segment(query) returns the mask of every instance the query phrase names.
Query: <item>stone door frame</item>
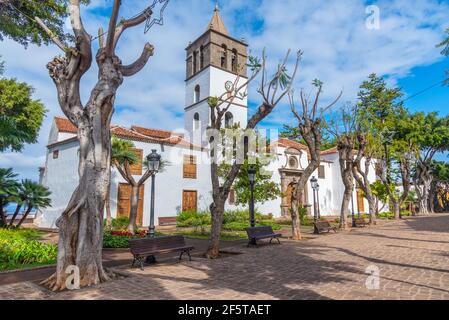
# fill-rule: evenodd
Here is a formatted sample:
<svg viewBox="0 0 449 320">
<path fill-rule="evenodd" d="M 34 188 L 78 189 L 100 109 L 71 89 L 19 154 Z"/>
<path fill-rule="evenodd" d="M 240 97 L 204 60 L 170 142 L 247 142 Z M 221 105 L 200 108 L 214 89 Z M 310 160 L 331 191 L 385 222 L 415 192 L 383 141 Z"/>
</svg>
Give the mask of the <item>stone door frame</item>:
<svg viewBox="0 0 449 320">
<path fill-rule="evenodd" d="M 303 173 L 303 170 L 298 170 L 282 168 L 279 171 L 281 179 L 281 217 L 290 217 L 290 205 L 288 202 L 288 197 L 287 193 L 289 185 L 293 183 L 297 183 L 297 182 Z M 306 185 L 303 197 L 303 203 L 308 209 L 309 212 L 310 210 L 308 202 L 308 189 Z"/>
</svg>

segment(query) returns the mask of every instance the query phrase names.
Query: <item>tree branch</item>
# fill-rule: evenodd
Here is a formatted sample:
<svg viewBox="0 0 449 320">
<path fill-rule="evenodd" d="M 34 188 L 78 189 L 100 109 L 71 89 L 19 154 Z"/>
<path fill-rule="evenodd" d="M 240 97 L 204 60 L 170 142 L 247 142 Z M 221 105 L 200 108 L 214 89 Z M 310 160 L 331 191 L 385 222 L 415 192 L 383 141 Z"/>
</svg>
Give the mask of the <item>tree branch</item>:
<svg viewBox="0 0 449 320">
<path fill-rule="evenodd" d="M 141 70 L 142 70 L 151 56 L 153 56 L 154 52 L 154 48 L 151 44 L 147 43 L 146 43 L 142 52 L 141 56 L 133 63 L 129 65 L 121 67 L 121 71 L 124 77 L 125 76 L 131 76 L 137 73 Z"/>
<path fill-rule="evenodd" d="M 119 11 L 121 4 L 121 0 L 114 0 L 114 3 L 109 23 L 108 34 L 106 44 L 106 56 L 110 57 L 113 55 L 114 51 L 114 41 L 118 16 Z"/>
<path fill-rule="evenodd" d="M 68 49 L 67 45 L 66 45 L 51 31 L 40 18 L 36 16 L 34 19 L 44 31 L 48 34 L 51 39 L 62 51 L 66 52 L 67 48 Z"/>
<path fill-rule="evenodd" d="M 116 27 L 115 32 L 113 43 L 113 47 L 115 48 L 116 47 L 122 33 L 128 28 L 136 26 L 142 23 L 148 19 L 153 13 L 152 8 L 148 7 L 141 13 L 133 18 L 126 20 L 122 20 L 118 26 Z"/>
</svg>

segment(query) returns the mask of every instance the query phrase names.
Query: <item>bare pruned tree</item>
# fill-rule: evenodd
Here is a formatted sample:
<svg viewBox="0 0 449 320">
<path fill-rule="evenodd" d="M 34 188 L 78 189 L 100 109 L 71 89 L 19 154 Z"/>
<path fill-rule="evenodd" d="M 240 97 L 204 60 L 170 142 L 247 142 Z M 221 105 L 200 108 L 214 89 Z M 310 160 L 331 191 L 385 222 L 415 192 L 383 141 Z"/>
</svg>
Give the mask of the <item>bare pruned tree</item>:
<svg viewBox="0 0 449 320">
<path fill-rule="evenodd" d="M 57 57 L 46 66 L 56 86 L 60 107 L 69 120 L 78 128 L 79 152 L 79 184 L 72 195 L 67 207 L 56 223 L 59 229 L 58 255 L 56 273 L 42 283 L 54 290 L 64 290 L 67 286 L 67 268 L 75 266 L 79 269 L 80 287 L 94 285 L 108 280 L 111 275 L 106 272 L 102 264 L 102 244 L 104 208 L 110 180 L 111 150 L 110 124 L 117 90 L 125 78 L 136 74 L 144 67 L 154 51 L 153 45 L 146 43 L 140 56 L 135 62 L 124 66 L 115 52 L 118 43 L 125 30 L 139 25 L 152 15 L 152 9 L 148 8 L 130 20 L 122 19 L 118 24 L 118 18 L 121 0 L 114 0 L 106 40 L 104 30 L 99 30 L 99 48 L 96 55 L 96 62 L 99 68 L 98 79 L 86 104 L 81 103 L 80 83 L 83 76 L 90 68 L 93 60 L 92 47 L 92 38 L 83 25 L 80 10 L 80 0 L 70 0 L 70 19 L 74 35 L 74 47 L 67 46 L 50 34 L 54 42 L 65 52 L 64 56 Z M 42 28 L 48 29 L 41 23 Z"/>
<path fill-rule="evenodd" d="M 364 197 L 368 200 L 369 214 L 369 223 L 373 224 L 375 221 L 378 204 L 375 196 L 371 187 L 371 182 L 369 178 L 370 171 L 377 160 L 373 157 L 376 153 L 376 143 L 370 139 L 370 134 L 367 128 L 362 128 L 359 122 L 356 128 L 355 136 L 357 147 L 356 155 L 353 161 L 353 174 L 358 186 L 363 191 Z"/>
<path fill-rule="evenodd" d="M 342 202 L 340 214 L 340 228 L 344 230 L 348 228 L 347 218 L 349 214 L 349 207 L 354 189 L 354 154 L 356 139 L 356 116 L 355 118 L 356 111 L 355 107 L 348 104 L 335 113 L 331 118 L 326 126 L 329 133 L 335 137 L 337 141 L 337 148 L 339 156 L 339 162 L 341 175 L 344 187 L 345 187 Z"/>
<path fill-rule="evenodd" d="M 304 210 L 302 201 L 306 186 L 312 174 L 319 168 L 320 164 L 322 134 L 324 115 L 340 98 L 343 92 L 340 92 L 339 96 L 330 104 L 323 108 L 319 108 L 319 104 L 320 96 L 322 92 L 323 84 L 320 80 L 315 79 L 312 83 L 317 89 L 313 101 L 301 88 L 300 95 L 301 108 L 298 112 L 295 103 L 293 90 L 289 94 L 289 99 L 291 110 L 298 122 L 297 126 L 299 135 L 297 138 L 302 138 L 308 149 L 310 158 L 307 166 L 298 181 L 294 186 L 292 194 L 292 206 L 291 210 L 292 222 L 292 238 L 295 240 L 301 240 L 300 223 L 300 217 L 299 210 Z"/>
<path fill-rule="evenodd" d="M 265 50 L 262 56 L 262 60 L 252 57 L 249 58 L 248 66 L 251 71 L 251 76 L 246 80 L 241 83 L 241 76 L 236 76 L 232 90 L 224 93 L 219 97 L 215 97 L 209 98 L 208 102 L 210 109 L 210 124 L 208 128 L 208 132 L 219 132 L 222 127 L 223 117 L 236 99 L 242 99 L 247 96 L 247 87 L 252 82 L 261 74 L 261 82 L 258 92 L 263 99 L 255 114 L 249 119 L 244 129 L 245 131 L 254 129 L 260 121 L 267 117 L 285 96 L 290 91 L 292 83 L 296 75 L 302 54 L 299 50 L 297 54 L 296 60 L 292 74 L 287 74 L 287 65 L 290 51 L 286 54 L 285 58 L 278 66 L 277 70 L 270 80 L 267 75 Z M 220 152 L 218 152 L 220 145 L 220 141 L 212 135 L 209 136 L 211 163 L 212 196 L 213 200 L 210 206 L 212 220 L 210 244 L 206 253 L 207 257 L 213 259 L 219 257 L 219 247 L 225 203 L 228 197 L 231 188 L 244 162 L 233 159 L 233 163 L 224 179 L 220 179 L 219 170 Z"/>
</svg>

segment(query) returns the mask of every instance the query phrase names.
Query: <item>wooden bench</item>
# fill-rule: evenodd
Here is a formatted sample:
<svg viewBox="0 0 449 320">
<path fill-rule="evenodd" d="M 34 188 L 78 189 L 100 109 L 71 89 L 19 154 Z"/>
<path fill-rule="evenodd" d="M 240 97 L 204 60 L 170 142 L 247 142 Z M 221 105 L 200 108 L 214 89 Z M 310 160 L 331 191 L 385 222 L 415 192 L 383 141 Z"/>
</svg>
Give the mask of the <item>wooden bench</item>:
<svg viewBox="0 0 449 320">
<path fill-rule="evenodd" d="M 257 227 L 247 228 L 246 230 L 249 240 L 248 245 L 246 246 L 255 245 L 257 246 L 257 240 L 266 239 L 270 238 L 270 244 L 274 238 L 275 239 L 276 239 L 280 245 L 280 242 L 279 237 L 281 237 L 281 234 L 277 233 L 277 234 L 273 232 L 273 230 L 271 226 L 259 226 L 261 227 Z"/>
<path fill-rule="evenodd" d="M 337 228 L 332 226 L 331 225 L 328 221 L 316 221 L 315 223 L 314 221 L 314 226 L 316 233 L 320 234 L 321 232 L 326 231 L 329 233 L 332 229 L 335 233 L 337 232 Z"/>
<path fill-rule="evenodd" d="M 370 224 L 369 223 L 369 222 L 363 218 L 357 218 L 356 217 L 355 222 L 356 227 L 365 227 Z"/>
<path fill-rule="evenodd" d="M 159 226 L 172 226 L 176 225 L 177 222 L 176 217 L 160 217 L 158 218 L 159 222 Z"/>
<path fill-rule="evenodd" d="M 174 252 L 180 252 L 179 260 L 181 261 L 183 254 L 186 253 L 191 261 L 190 251 L 195 247 L 186 245 L 184 237 L 181 235 L 177 235 L 175 236 L 168 236 L 151 238 L 135 239 L 129 241 L 130 246 L 130 250 L 134 257 L 132 264 L 132 268 L 136 262 L 139 262 L 140 266 L 143 271 L 144 267 L 144 259 L 149 256 L 154 256 L 158 254 L 164 254 Z"/>
</svg>

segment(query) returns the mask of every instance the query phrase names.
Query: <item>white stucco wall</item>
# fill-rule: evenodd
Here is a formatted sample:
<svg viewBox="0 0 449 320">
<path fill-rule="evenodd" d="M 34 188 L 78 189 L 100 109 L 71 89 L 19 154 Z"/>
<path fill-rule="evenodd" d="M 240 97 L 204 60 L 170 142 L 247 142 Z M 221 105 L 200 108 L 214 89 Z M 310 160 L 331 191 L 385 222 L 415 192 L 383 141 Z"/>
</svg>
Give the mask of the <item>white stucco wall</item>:
<svg viewBox="0 0 449 320">
<path fill-rule="evenodd" d="M 184 147 L 177 146 L 138 142 L 134 141 L 135 147 L 143 150 L 144 157 L 154 149 L 161 155 L 162 159 L 169 162 L 166 168 L 156 176 L 155 199 L 155 223 L 158 224 L 158 218 L 176 216 L 182 209 L 182 190 L 197 191 L 198 197 L 197 201 L 199 210 L 207 209 L 211 201 L 210 168 L 207 161 L 202 160 L 206 153 L 198 150 L 190 150 Z M 46 165 L 42 183 L 51 190 L 52 207 L 44 210 L 37 216 L 36 223 L 41 228 L 56 228 L 55 224 L 56 220 L 67 206 L 71 196 L 79 181 L 77 169 L 78 165 L 78 152 L 79 144 L 76 140 L 51 147 L 47 151 Z M 112 169 L 110 199 L 112 216 L 116 217 L 117 208 L 118 184 L 125 182 L 117 170 Z M 183 179 L 183 154 L 197 156 L 197 179 Z M 149 226 L 150 215 L 151 177 L 145 184 L 143 226 Z M 59 151 L 58 159 L 53 159 L 53 153 L 55 149 Z M 135 176 L 136 181 L 140 176 Z"/>
</svg>

